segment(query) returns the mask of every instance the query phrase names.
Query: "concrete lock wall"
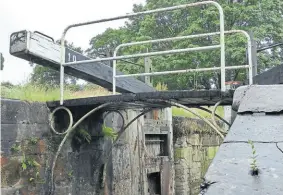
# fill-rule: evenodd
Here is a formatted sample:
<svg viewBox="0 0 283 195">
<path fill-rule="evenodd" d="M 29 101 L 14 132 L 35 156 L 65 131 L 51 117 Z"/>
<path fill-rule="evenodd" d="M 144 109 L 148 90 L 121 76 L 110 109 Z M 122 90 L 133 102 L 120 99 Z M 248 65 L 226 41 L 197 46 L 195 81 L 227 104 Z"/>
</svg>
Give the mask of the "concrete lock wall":
<svg viewBox="0 0 283 195">
<path fill-rule="evenodd" d="M 160 177 L 168 177 L 168 168 L 167 157 L 158 156 L 147 158 L 142 147 L 147 147 L 148 151 L 160 152 L 161 145 L 158 150 L 153 143 L 146 139 L 156 139 L 156 137 L 149 137 L 150 133 L 145 136 L 138 132 L 150 131 L 148 125 L 152 123 L 141 117 L 131 125 L 118 142 L 111 155 L 106 168 L 105 159 L 110 150 L 112 140 L 102 135 L 102 127 L 103 123 L 117 131 L 122 126 L 119 114 L 111 114 L 104 119 L 102 112 L 97 112 L 86 119 L 78 128 L 89 132 L 92 141 L 87 142 L 77 133 L 65 143 L 59 157 L 54 171 L 55 187 L 55 194 L 61 195 L 70 194 L 86 195 L 91 194 L 150 194 L 150 187 L 156 188 L 151 180 L 155 178 L 158 172 L 162 172 Z M 49 110 L 44 103 L 31 103 L 14 100 L 1 100 L 1 191 L 3 195 L 23 194 L 22 195 L 48 194 L 50 187 L 50 174 L 51 166 L 54 156 L 63 137 L 53 134 L 49 125 Z M 175 173 L 175 180 L 172 185 L 175 183 L 175 194 L 195 194 L 198 190 L 200 179 L 204 174 L 220 143 L 217 136 L 205 126 L 195 119 L 174 118 L 174 143 Z M 85 114 L 91 108 L 73 108 L 74 122 Z M 139 112 L 137 110 L 121 111 L 126 123 L 135 117 Z M 65 114 L 59 113 L 57 117 L 59 122 L 57 127 L 65 128 L 69 121 Z M 168 123 L 162 122 L 164 131 Z M 164 184 L 164 179 L 160 178 L 160 182 Z M 156 161 L 155 166 L 151 163 Z"/>
</svg>

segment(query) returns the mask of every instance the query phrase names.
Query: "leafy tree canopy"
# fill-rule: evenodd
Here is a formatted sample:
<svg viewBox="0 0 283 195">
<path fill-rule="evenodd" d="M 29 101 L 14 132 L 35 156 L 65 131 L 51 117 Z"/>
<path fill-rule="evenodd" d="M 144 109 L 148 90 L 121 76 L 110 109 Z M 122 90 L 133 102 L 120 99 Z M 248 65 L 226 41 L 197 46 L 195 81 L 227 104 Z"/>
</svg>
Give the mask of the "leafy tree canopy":
<svg viewBox="0 0 283 195">
<path fill-rule="evenodd" d="M 219 15 L 216 7 L 209 5 L 168 12 L 130 18 L 123 27 L 116 29 L 108 28 L 105 32 L 94 37 L 90 41 L 90 47 L 87 51 L 89 56 L 98 56 L 102 53 L 111 54 L 119 44 L 129 42 L 145 40 L 213 32 L 219 32 Z M 218 0 L 224 10 L 225 22 L 225 30 L 238 29 L 253 33 L 258 48 L 273 43 L 282 41 L 283 33 L 283 6 L 281 1 L 276 0 Z M 153 65 L 153 71 L 175 70 L 191 68 L 220 66 L 220 50 L 209 50 L 211 51 L 193 52 L 175 55 L 152 57 Z M 159 82 L 165 83 L 169 89 L 190 89 L 200 85 L 209 89 L 212 83 L 219 87 L 219 76 L 218 72 L 205 72 L 203 73 L 193 73 L 173 75 L 160 76 L 152 78 L 155 84 Z M 148 51 L 157 51 L 181 48 L 205 46 L 219 44 L 219 36 L 210 36 L 206 37 L 167 42 L 122 48 L 118 54 L 121 55 L 137 53 Z M 232 34 L 225 36 L 226 50 L 226 66 L 239 65 L 247 64 L 246 54 L 247 40 L 242 34 Z M 278 47 L 258 53 L 258 73 L 265 69 L 282 63 L 283 55 L 282 50 Z M 194 0 L 147 0 L 145 5 L 133 5 L 133 11 L 135 12 L 189 3 L 198 2 Z M 125 73 L 134 73 L 143 72 L 143 59 L 133 59 L 135 65 L 127 63 L 124 61 L 118 61 L 118 68 Z M 242 81 L 246 79 L 246 70 L 235 71 L 227 71 L 227 75 L 226 80 L 240 80 Z"/>
</svg>

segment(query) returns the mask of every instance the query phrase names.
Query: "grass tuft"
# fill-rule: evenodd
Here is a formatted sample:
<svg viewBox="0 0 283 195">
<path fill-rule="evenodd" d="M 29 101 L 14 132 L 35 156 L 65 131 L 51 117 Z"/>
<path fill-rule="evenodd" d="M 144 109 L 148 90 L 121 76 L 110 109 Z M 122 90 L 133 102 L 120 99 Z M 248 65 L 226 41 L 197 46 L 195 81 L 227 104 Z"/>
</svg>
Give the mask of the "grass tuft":
<svg viewBox="0 0 283 195">
<path fill-rule="evenodd" d="M 59 100 L 60 94 L 60 88 L 50 88 L 48 89 L 42 86 L 30 84 L 25 85 L 11 86 L 1 86 L 1 98 L 15 99 L 32 102 L 39 102 L 54 101 Z M 64 99 L 69 99 L 82 98 L 100 96 L 111 95 L 111 93 L 105 89 L 96 85 L 87 85 L 84 89 L 80 90 L 74 90 L 73 87 L 67 87 L 64 91 Z M 173 107 L 172 111 L 173 116 L 181 116 L 186 117 L 195 118 L 195 116 L 189 112 L 181 108 Z M 211 114 L 201 110 L 197 109 L 192 109 L 198 112 L 201 116 L 209 118 L 211 117 Z M 158 83 L 156 87 L 157 90 L 162 91 L 167 90 L 167 86 L 162 83 Z M 220 116 L 224 116 L 224 112 L 223 107 L 218 106 L 216 113 L 220 115 Z M 211 109 L 212 111 L 212 106 Z"/>
<path fill-rule="evenodd" d="M 104 123 L 102 127 L 102 131 L 104 135 L 105 136 L 111 138 L 113 140 L 115 140 L 117 137 L 118 135 L 119 134 L 112 129 L 113 128 L 107 127 Z"/>
<path fill-rule="evenodd" d="M 1 98 L 14 99 L 33 102 L 39 102 L 54 101 L 59 100 L 60 96 L 60 89 L 58 88 L 53 88 L 47 89 L 43 87 L 35 85 L 29 84 L 21 86 L 15 86 L 11 87 L 1 86 Z M 105 89 L 101 87 L 97 87 L 97 88 L 88 89 L 84 90 L 74 91 L 72 89 L 68 89 L 68 88 L 64 90 L 64 99 L 72 99 L 77 98 L 92 97 L 96 96 L 109 95 L 110 93 Z"/>
</svg>

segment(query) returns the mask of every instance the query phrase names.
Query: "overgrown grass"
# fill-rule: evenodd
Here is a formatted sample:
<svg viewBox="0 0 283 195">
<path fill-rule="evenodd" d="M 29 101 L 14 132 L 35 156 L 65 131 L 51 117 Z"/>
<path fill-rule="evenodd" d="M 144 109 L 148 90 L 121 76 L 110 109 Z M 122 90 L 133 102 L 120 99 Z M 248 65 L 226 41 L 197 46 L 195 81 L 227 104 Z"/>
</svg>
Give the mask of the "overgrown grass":
<svg viewBox="0 0 283 195">
<path fill-rule="evenodd" d="M 184 109 L 175 107 L 172 107 L 172 115 L 175 116 L 181 116 L 191 118 L 195 118 L 196 116 L 190 112 Z M 205 111 L 199 109 L 193 108 L 191 109 L 196 112 L 202 116 L 203 117 L 210 118 L 211 116 L 211 114 Z M 155 87 L 157 91 L 164 91 L 168 90 L 168 88 L 166 84 L 162 83 L 158 83 Z M 223 107 L 219 106 L 216 110 L 216 114 L 220 115 L 222 118 L 224 115 L 224 111 Z M 213 107 L 207 108 L 209 107 L 205 107 L 212 111 L 213 109 Z"/>
<path fill-rule="evenodd" d="M 173 107 L 172 110 L 172 115 L 175 116 L 181 116 L 191 118 L 196 118 L 196 116 L 188 111 L 181 108 Z M 211 114 L 207 112 L 196 108 L 192 108 L 192 110 L 196 112 L 202 116 L 203 117 L 210 118 L 211 116 Z M 222 118 L 224 115 L 224 111 L 223 107 L 219 106 L 216 111 L 216 114 L 220 115 Z M 209 109 L 212 111 L 213 109 L 213 107 L 208 108 L 209 107 L 204 107 Z"/>
<path fill-rule="evenodd" d="M 1 98 L 17 99 L 21 100 L 30 101 L 35 101 L 42 102 L 49 101 L 58 100 L 60 93 L 60 89 L 45 89 L 37 86 L 31 85 L 26 85 L 24 86 L 15 86 L 11 88 L 5 87 L 6 86 L 1 86 Z M 70 91 L 66 90 L 65 93 L 65 98 L 69 98 L 72 96 L 71 95 Z"/>
<path fill-rule="evenodd" d="M 16 99 L 33 102 L 42 102 L 59 100 L 60 94 L 60 89 L 58 88 L 45 89 L 45 88 L 40 86 L 29 84 L 19 86 L 1 86 L 1 98 Z M 99 86 L 91 85 L 82 90 L 74 90 L 71 88 L 66 88 L 64 91 L 64 98 L 69 99 L 89 97 L 109 95 L 112 93 Z M 172 112 L 173 116 L 180 116 L 193 118 L 196 116 L 181 108 L 173 107 Z M 201 116 L 209 118 L 212 115 L 202 110 L 196 109 L 192 109 L 198 112 Z M 156 87 L 157 90 L 162 91 L 167 90 L 167 86 L 159 83 Z M 215 112 L 221 116 L 224 116 L 224 112 L 223 107 L 218 107 L 217 112 Z M 209 109 L 212 110 L 212 107 Z"/>
<path fill-rule="evenodd" d="M 17 99 L 26 101 L 37 102 L 42 102 L 59 100 L 60 94 L 60 89 L 58 88 L 44 89 L 46 88 L 34 85 L 28 84 L 26 85 L 9 87 L 1 86 L 1 98 Z M 64 98 L 67 99 L 80 98 L 98 96 L 110 94 L 110 92 L 100 87 L 96 87 L 96 88 L 84 90 L 74 91 L 68 88 L 64 90 Z"/>
</svg>

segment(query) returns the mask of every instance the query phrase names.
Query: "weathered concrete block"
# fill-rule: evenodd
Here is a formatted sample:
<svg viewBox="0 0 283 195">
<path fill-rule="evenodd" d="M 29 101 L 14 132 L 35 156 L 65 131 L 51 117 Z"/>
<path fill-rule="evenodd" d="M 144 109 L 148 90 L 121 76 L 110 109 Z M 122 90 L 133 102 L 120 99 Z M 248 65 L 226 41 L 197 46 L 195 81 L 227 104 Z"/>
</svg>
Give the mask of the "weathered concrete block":
<svg viewBox="0 0 283 195">
<path fill-rule="evenodd" d="M 249 140 L 265 142 L 274 142 L 283 141 L 283 115 L 264 115 L 260 116 L 254 115 L 238 115 L 233 124 L 233 125 L 229 131 L 229 132 L 225 139 L 225 142 L 238 141 L 247 141 Z"/>
<path fill-rule="evenodd" d="M 217 183 L 209 187 L 206 193 L 207 195 L 224 194 L 262 194 L 282 194 L 283 188 L 282 182 L 283 172 L 283 156 L 281 151 L 277 148 L 276 143 L 254 143 L 257 157 L 256 163 L 260 171 L 258 176 L 253 176 L 249 173 L 251 169 L 250 165 L 252 152 L 251 146 L 247 143 L 223 143 L 220 147 L 219 151 L 210 166 L 205 176 L 208 181 L 217 181 Z"/>
<path fill-rule="evenodd" d="M 122 183 L 122 181 L 120 182 L 115 183 L 113 187 L 113 194 L 120 194 L 118 195 L 122 194 L 120 195 L 125 194 L 132 194 L 131 189 L 131 179 L 126 179 L 125 181 L 124 179 Z"/>
<path fill-rule="evenodd" d="M 49 126 L 45 124 L 1 124 L 1 140 L 9 141 L 14 140 L 22 140 L 29 139 L 33 137 L 36 137 L 41 138 L 45 135 L 51 135 L 51 131 Z"/>
<path fill-rule="evenodd" d="M 201 138 L 202 142 L 202 146 L 204 147 L 207 146 L 211 146 L 211 137 L 213 136 L 206 134 L 204 134 Z"/>
<path fill-rule="evenodd" d="M 219 136 L 218 136 L 214 134 L 203 134 L 205 135 L 201 135 L 202 140 L 202 144 L 200 144 L 204 147 L 215 146 L 219 146 L 221 144 L 222 140 L 220 142 Z"/>
<path fill-rule="evenodd" d="M 176 195 L 188 195 L 189 193 L 189 189 L 177 189 L 176 191 Z"/>
<path fill-rule="evenodd" d="M 235 94 L 234 92 L 233 104 L 232 108 L 238 111 L 238 113 L 249 112 L 279 112 L 283 110 L 283 98 L 282 93 L 283 89 L 283 85 L 250 85 L 252 86 L 247 86 L 241 87 L 236 89 Z"/>
<path fill-rule="evenodd" d="M 207 159 L 212 160 L 215 156 L 218 149 L 218 147 L 212 146 L 213 147 L 208 147 L 207 150 Z"/>
<path fill-rule="evenodd" d="M 190 161 L 192 158 L 192 147 L 188 147 L 184 148 L 175 148 L 174 154 L 174 158 L 175 160 L 184 159 L 187 161 Z"/>
<path fill-rule="evenodd" d="M 211 160 L 205 159 L 207 160 L 203 160 L 201 164 L 202 168 L 201 166 L 201 175 L 204 176 L 207 171 L 208 168 L 212 161 L 213 160 Z"/>
<path fill-rule="evenodd" d="M 175 182 L 183 183 L 187 181 L 187 176 L 183 173 L 179 173 L 181 172 L 177 173 L 175 176 L 175 180 L 177 180 Z"/>
<path fill-rule="evenodd" d="M 3 99 L 5 100 L 1 100 L 1 124 L 48 124 L 49 113 L 50 113 L 45 103 L 40 103 L 36 102 L 30 103 L 22 101 L 16 100 L 9 100 Z"/>
<path fill-rule="evenodd" d="M 199 146 L 200 144 L 200 135 L 198 134 L 193 134 L 189 136 L 187 140 L 188 144 L 192 145 L 193 146 Z"/>
<path fill-rule="evenodd" d="M 57 188 L 56 186 L 55 194 L 61 195 L 65 195 L 72 194 L 72 188 L 69 186 L 58 186 Z"/>
<path fill-rule="evenodd" d="M 189 177 L 189 171 L 187 161 L 184 159 L 180 160 L 179 160 L 178 164 L 175 164 L 175 193 L 178 194 L 187 194 L 189 191 L 189 185 L 188 181 Z"/>
<path fill-rule="evenodd" d="M 175 145 L 176 148 L 183 148 L 187 147 L 188 143 L 187 145 L 187 137 L 185 136 L 180 137 L 176 138 Z"/>
<path fill-rule="evenodd" d="M 200 182 L 195 182 L 191 184 L 192 188 L 191 186 L 190 194 L 193 195 L 199 195 L 200 191 L 200 186 L 201 182 L 199 181 Z"/>
<path fill-rule="evenodd" d="M 202 158 L 202 154 L 200 150 L 201 149 L 197 147 L 193 147 L 192 157 L 192 161 L 195 162 L 200 162 Z"/>
<path fill-rule="evenodd" d="M 184 118 L 180 117 L 175 117 L 173 121 L 174 121 L 174 146 L 175 158 L 174 156 L 175 164 L 175 173 L 177 176 L 175 179 L 175 190 L 176 194 L 197 195 L 200 189 L 199 186 L 201 182 L 201 178 L 205 173 L 211 161 L 210 158 L 215 155 L 215 151 L 222 141 L 217 135 L 215 135 L 211 129 L 201 121 L 197 119 Z M 178 178 L 180 174 L 186 175 L 187 179 L 185 183 L 184 177 Z M 212 147 L 210 150 L 210 157 L 208 157 L 208 147 Z"/>
<path fill-rule="evenodd" d="M 238 111 L 239 107 L 240 104 L 245 95 L 247 90 L 248 90 L 250 86 L 241 86 L 237 88 L 234 93 L 232 106 L 231 106 L 234 111 Z"/>
<path fill-rule="evenodd" d="M 192 162 L 191 165 L 191 169 L 193 169 L 193 171 L 197 171 L 196 170 L 201 168 L 201 162 Z M 192 171 L 191 173 L 193 173 Z"/>
</svg>

